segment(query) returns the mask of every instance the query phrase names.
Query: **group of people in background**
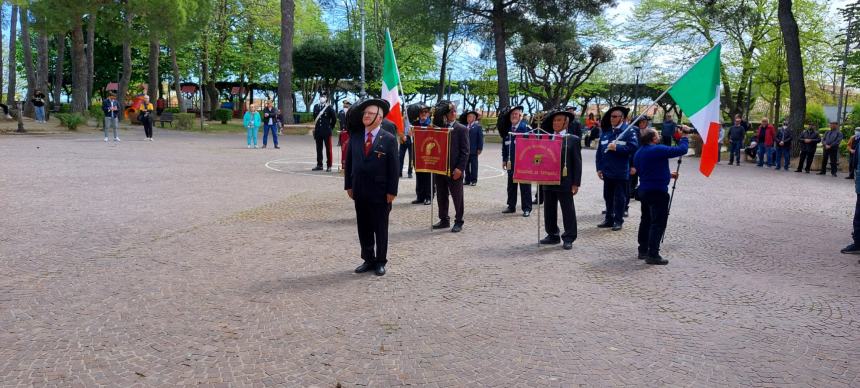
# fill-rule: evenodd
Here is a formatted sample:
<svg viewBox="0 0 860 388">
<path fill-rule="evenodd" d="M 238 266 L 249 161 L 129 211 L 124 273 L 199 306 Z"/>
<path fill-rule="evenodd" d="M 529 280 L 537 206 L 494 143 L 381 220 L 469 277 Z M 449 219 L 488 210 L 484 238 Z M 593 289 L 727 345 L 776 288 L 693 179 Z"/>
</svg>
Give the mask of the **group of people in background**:
<svg viewBox="0 0 860 388">
<path fill-rule="evenodd" d="M 272 136 L 274 149 L 279 149 L 278 134 L 283 123 L 280 111 L 273 107 L 271 101 L 267 101 L 261 113 L 255 104 L 251 104 L 243 116 L 243 126 L 246 130 L 246 138 L 247 148 L 258 148 L 258 133 L 261 127 L 263 128 L 262 148 L 267 148 L 269 132 Z"/>
</svg>

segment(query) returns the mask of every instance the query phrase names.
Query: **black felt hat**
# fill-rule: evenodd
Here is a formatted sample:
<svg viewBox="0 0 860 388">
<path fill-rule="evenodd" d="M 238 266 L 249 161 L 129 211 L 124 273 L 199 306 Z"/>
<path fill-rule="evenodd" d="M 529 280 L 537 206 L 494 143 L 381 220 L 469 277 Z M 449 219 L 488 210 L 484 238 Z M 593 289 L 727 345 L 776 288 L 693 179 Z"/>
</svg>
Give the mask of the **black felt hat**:
<svg viewBox="0 0 860 388">
<path fill-rule="evenodd" d="M 636 119 L 633 123 L 632 121 L 632 125 L 637 126 L 638 126 L 639 122 L 643 121 L 648 122 L 649 122 L 652 120 L 649 116 L 645 115 L 640 116 L 642 117 L 636 117 L 639 119 Z"/>
<path fill-rule="evenodd" d="M 553 125 L 553 121 L 555 116 L 562 115 L 568 118 L 569 122 L 575 121 L 575 116 L 571 113 L 564 110 L 558 110 L 554 111 L 551 111 L 545 114 L 541 122 L 540 126 L 542 130 L 549 132 L 554 132 Z"/>
<path fill-rule="evenodd" d="M 369 98 L 360 101 L 350 107 L 347 112 L 347 126 L 349 131 L 351 132 L 364 130 L 363 117 L 363 112 L 368 106 L 375 105 L 380 107 L 382 117 L 384 117 L 388 114 L 390 107 L 388 102 L 381 99 Z"/>
<path fill-rule="evenodd" d="M 467 117 L 469 114 L 473 114 L 476 116 L 476 120 L 480 118 L 480 114 L 477 111 L 473 110 L 468 110 L 464 112 L 459 115 L 458 120 L 461 124 L 466 125 L 467 123 Z"/>
<path fill-rule="evenodd" d="M 515 110 L 520 110 L 522 113 L 524 110 L 523 106 L 519 105 L 518 106 L 508 107 L 503 108 L 499 113 L 497 120 L 497 130 L 502 138 L 506 139 L 510 131 L 512 124 L 510 118 L 511 112 Z"/>
<path fill-rule="evenodd" d="M 622 113 L 623 116 L 626 117 L 631 109 L 621 106 L 616 106 L 611 108 L 606 112 L 604 114 L 601 119 L 601 130 L 611 130 L 612 128 L 610 118 L 612 113 L 617 111 Z"/>
<path fill-rule="evenodd" d="M 423 111 L 429 111 L 429 107 L 422 103 L 418 103 L 414 104 L 411 104 L 407 106 L 406 110 L 408 121 L 414 125 L 419 119 L 420 113 Z"/>
</svg>

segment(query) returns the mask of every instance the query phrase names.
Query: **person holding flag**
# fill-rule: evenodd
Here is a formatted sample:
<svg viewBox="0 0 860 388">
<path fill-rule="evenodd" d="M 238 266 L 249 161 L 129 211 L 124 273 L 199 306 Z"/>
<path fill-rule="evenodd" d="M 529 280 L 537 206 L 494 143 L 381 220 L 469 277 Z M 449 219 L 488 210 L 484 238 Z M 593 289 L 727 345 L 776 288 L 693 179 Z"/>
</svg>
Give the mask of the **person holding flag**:
<svg viewBox="0 0 860 388">
<path fill-rule="evenodd" d="M 548 236 L 540 240 L 540 244 L 557 244 L 563 241 L 563 249 L 570 250 L 577 237 L 577 224 L 574 200 L 581 184 L 582 166 L 580 138 L 568 132 L 570 121 L 575 120 L 575 115 L 569 111 L 550 111 L 544 118 L 541 124 L 542 129 L 550 133 L 550 139 L 556 139 L 560 136 L 563 140 L 562 147 L 561 180 L 558 185 L 540 186 L 544 190 L 545 206 L 545 228 Z M 557 223 L 557 213 L 560 204 L 563 221 L 564 233 L 559 236 L 559 229 Z"/>
<path fill-rule="evenodd" d="M 630 159 L 638 147 L 638 141 L 634 131 L 628 129 L 624 119 L 630 110 L 625 107 L 617 106 L 609 109 L 601 119 L 602 132 L 596 153 L 596 168 L 598 177 L 604 182 L 603 196 L 605 203 L 605 218 L 603 222 L 598 224 L 598 228 L 610 228 L 614 231 L 622 230 L 623 216 L 627 202 L 628 189 L 630 176 Z"/>
</svg>

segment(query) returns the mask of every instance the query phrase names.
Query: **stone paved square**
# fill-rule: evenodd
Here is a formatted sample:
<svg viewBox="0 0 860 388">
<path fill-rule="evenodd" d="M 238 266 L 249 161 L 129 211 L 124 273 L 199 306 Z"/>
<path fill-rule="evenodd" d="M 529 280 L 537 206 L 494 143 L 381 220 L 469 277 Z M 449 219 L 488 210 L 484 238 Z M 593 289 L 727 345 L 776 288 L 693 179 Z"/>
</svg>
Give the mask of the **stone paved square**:
<svg viewBox="0 0 860 388">
<path fill-rule="evenodd" d="M 620 233 L 596 228 L 602 208 L 601 186 L 593 171 L 594 151 L 584 150 L 584 180 L 576 202 L 580 236 L 571 251 L 538 246 L 537 216 L 503 215 L 505 188 L 498 143 L 485 148 L 478 187 L 466 187 L 465 229 L 461 234 L 430 230 L 430 207 L 408 204 L 414 197 L 414 180 L 402 179 L 392 214 L 389 274 L 383 277 L 351 273 L 360 262 L 353 208 L 336 173 L 310 173 L 315 157 L 310 136 L 283 136 L 281 149 L 247 150 L 242 135 L 186 133 L 157 129 L 154 142 L 144 142 L 142 131 L 122 133 L 123 143 L 105 143 L 95 131 L 69 135 L 0 136 L 0 386 L 418 386 L 441 387 L 486 386 L 757 386 L 860 387 L 860 266 L 856 257 L 838 253 L 849 241 L 855 196 L 853 182 L 824 176 L 720 164 L 710 179 L 698 175 L 696 158 L 684 162 L 663 253 L 672 262 L 666 267 L 648 267 L 635 258 L 639 205 L 633 201 L 629 219 Z"/>
</svg>

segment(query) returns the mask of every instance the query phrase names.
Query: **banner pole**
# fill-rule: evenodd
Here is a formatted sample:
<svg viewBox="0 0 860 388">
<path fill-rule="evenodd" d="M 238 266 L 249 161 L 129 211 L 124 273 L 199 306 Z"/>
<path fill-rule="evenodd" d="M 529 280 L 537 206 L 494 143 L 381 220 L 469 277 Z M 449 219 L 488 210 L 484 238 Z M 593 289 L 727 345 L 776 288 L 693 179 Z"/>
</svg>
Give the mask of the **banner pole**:
<svg viewBox="0 0 860 388">
<path fill-rule="evenodd" d="M 435 197 L 435 173 L 430 173 L 431 175 L 431 187 L 430 210 L 430 214 L 429 221 L 430 219 L 431 232 L 433 229 L 433 207 L 434 209 L 433 201 Z"/>
<path fill-rule="evenodd" d="M 538 246 L 540 246 L 540 240 L 541 228 L 540 224 L 541 214 L 541 185 L 537 183 L 537 196 L 538 200 L 537 213 L 537 228 Z"/>
</svg>

